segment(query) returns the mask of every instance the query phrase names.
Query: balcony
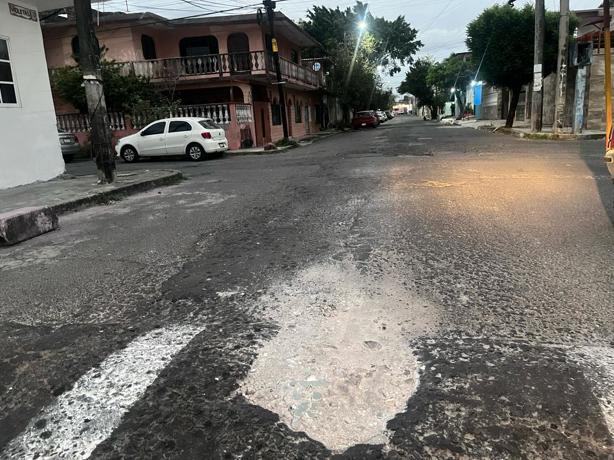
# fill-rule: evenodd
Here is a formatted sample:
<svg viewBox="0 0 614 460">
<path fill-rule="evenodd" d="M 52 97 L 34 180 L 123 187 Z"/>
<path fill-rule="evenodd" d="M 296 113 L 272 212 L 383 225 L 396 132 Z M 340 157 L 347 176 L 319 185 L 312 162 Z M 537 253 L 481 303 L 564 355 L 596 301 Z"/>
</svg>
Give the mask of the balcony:
<svg viewBox="0 0 614 460">
<path fill-rule="evenodd" d="M 216 54 L 196 56 L 125 62 L 117 63 L 125 74 L 133 74 L 149 78 L 154 82 L 167 81 L 185 81 L 205 79 L 235 78 L 243 76 L 262 77 L 274 77 L 275 73 L 272 56 L 264 51 L 252 51 L 243 53 Z M 293 84 L 314 89 L 321 86 L 320 75 L 309 68 L 301 66 L 285 59 L 280 58 L 282 76 L 289 84 Z"/>
</svg>

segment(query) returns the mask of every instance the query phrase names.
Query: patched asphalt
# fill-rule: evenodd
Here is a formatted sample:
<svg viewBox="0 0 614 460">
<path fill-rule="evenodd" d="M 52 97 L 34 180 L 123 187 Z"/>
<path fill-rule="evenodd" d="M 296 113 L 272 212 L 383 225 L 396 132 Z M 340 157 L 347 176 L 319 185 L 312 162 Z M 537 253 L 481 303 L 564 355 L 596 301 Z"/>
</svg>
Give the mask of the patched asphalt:
<svg viewBox="0 0 614 460">
<path fill-rule="evenodd" d="M 217 159 L 196 164 L 185 162 L 147 162 L 137 166 L 183 169 L 189 181 L 65 216 L 60 230 L 12 248 L 0 249 L 0 458 L 9 458 L 25 429 L 49 438 L 56 423 L 40 419 L 41 411 L 70 390 L 82 376 L 153 329 L 185 324 L 199 331 L 132 404 L 109 436 L 93 448 L 92 458 L 552 458 L 612 458 L 614 421 L 611 351 L 614 347 L 614 194 L 612 180 L 601 160 L 601 141 L 565 142 L 532 141 L 400 117 L 377 129 L 343 134 L 283 154 Z M 352 403 L 343 403 L 325 414 L 319 398 L 326 395 L 314 382 L 367 408 L 371 378 L 381 383 L 383 395 L 394 395 L 395 415 L 374 410 L 363 418 L 380 434 L 370 443 L 352 424 Z M 418 379 L 412 393 L 401 397 L 386 386 L 386 368 L 351 347 L 363 342 L 369 352 L 380 349 L 391 374 Z M 256 370 L 297 366 L 297 372 L 269 376 Z M 334 368 L 345 359 L 357 368 L 355 374 Z M 400 343 L 406 344 L 397 361 L 385 359 Z M 297 326 L 301 313 L 310 315 L 303 328 Z M 330 427 L 313 427 L 312 420 L 326 420 Z M 366 321 L 376 321 L 377 331 L 360 325 Z M 271 397 L 263 397 L 260 389 L 270 387 Z M 370 304 L 379 314 L 368 316 Z"/>
</svg>

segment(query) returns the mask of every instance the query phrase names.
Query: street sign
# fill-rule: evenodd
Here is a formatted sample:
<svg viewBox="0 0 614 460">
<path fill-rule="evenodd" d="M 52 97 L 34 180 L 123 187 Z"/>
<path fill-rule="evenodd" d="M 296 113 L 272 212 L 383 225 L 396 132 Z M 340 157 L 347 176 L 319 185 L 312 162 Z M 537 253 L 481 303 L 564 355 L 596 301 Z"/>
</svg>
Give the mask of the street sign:
<svg viewBox="0 0 614 460">
<path fill-rule="evenodd" d="M 38 15 L 36 10 L 21 6 L 13 4 L 14 3 L 8 3 L 9 11 L 11 15 L 24 19 L 30 20 L 38 23 Z"/>
</svg>

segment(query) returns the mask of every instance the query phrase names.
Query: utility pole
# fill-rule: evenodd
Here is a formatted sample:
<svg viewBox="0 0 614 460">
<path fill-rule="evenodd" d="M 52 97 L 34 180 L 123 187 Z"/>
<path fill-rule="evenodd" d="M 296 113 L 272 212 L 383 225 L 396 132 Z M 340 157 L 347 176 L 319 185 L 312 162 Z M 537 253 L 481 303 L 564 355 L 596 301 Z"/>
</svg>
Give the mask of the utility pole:
<svg viewBox="0 0 614 460">
<path fill-rule="evenodd" d="M 286 84 L 282 79 L 279 54 L 277 41 L 275 35 L 274 23 L 275 21 L 275 12 L 276 2 L 272 0 L 264 0 L 263 4 L 266 10 L 269 27 L 269 33 L 271 38 L 272 44 L 273 61 L 275 67 L 279 98 L 281 113 L 284 140 L 287 141 L 289 136 L 287 111 L 283 85 Z"/>
<path fill-rule="evenodd" d="M 604 71 L 605 79 L 605 100 L 606 122 L 606 148 L 605 161 L 612 162 L 614 158 L 613 154 L 612 143 L 612 87 L 611 64 L 611 44 L 610 25 L 611 21 L 610 0 L 604 0 L 603 4 L 604 12 L 603 32 L 604 36 L 604 44 L 605 48 L 604 53 L 604 59 L 605 67 Z"/>
<path fill-rule="evenodd" d="M 555 109 L 553 129 L 555 133 L 560 131 L 564 126 L 566 96 L 568 60 L 569 26 L 569 0 L 560 0 L 559 44 L 558 45 L 557 74 L 555 98 Z"/>
<path fill-rule="evenodd" d="M 535 11 L 534 67 L 534 72 L 531 117 L 531 132 L 541 132 L 542 128 L 543 94 L 543 53 L 544 43 L 545 21 L 545 4 L 544 0 L 536 0 Z"/>
<path fill-rule="evenodd" d="M 98 171 L 99 183 L 112 183 L 115 178 L 115 162 L 111 139 L 112 139 L 105 100 L 100 63 L 100 50 L 95 35 L 91 4 L 91 0 L 75 0 L 74 4 L 76 17 L 76 23 L 79 40 L 79 64 L 83 73 L 83 77 L 91 129 L 91 138 L 92 152 L 95 158 Z"/>
</svg>

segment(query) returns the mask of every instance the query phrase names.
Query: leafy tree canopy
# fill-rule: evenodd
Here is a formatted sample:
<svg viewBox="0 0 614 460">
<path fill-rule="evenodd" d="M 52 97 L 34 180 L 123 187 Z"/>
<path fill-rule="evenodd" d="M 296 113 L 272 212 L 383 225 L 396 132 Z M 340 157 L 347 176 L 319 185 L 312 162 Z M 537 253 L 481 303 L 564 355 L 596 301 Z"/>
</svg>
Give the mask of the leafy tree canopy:
<svg viewBox="0 0 614 460">
<path fill-rule="evenodd" d="M 363 35 L 363 41 L 372 45 L 365 49 L 366 53 L 364 57 L 371 62 L 382 67 L 392 75 L 399 72 L 402 66 L 413 63 L 413 57 L 422 44 L 417 38 L 417 31 L 400 15 L 393 21 L 380 17 L 376 17 L 367 11 L 367 5 L 358 0 L 354 6 L 342 10 L 338 7 L 334 9 L 323 6 L 315 6 L 307 12 L 307 20 L 301 22 L 302 27 L 311 35 L 323 44 L 326 52 L 334 52 L 337 48 L 349 45 L 355 45 L 360 35 L 360 31 L 356 25 L 361 21 L 365 21 L 367 28 Z"/>
<path fill-rule="evenodd" d="M 307 19 L 301 22 L 302 27 L 323 45 L 323 52 L 330 60 L 328 70 L 328 90 L 339 97 L 342 105 L 347 108 L 361 109 L 370 108 L 388 108 L 391 104 L 391 93 L 383 89 L 380 74 L 385 72 L 392 75 L 400 71 L 402 66 L 412 63 L 414 55 L 422 45 L 417 39 L 417 31 L 401 16 L 392 21 L 380 17 L 376 17 L 367 12 L 366 4 L 358 2 L 353 7 L 344 9 L 315 6 L 307 13 Z M 356 25 L 364 19 L 368 28 L 362 34 Z"/>
<path fill-rule="evenodd" d="M 435 96 L 433 88 L 429 82 L 429 74 L 431 74 L 434 64 L 431 60 L 427 58 L 419 59 L 411 65 L 410 69 L 406 74 L 406 78 L 401 84 L 398 89 L 399 93 L 410 93 L 416 97 L 420 107 L 427 106 L 432 106 L 435 102 Z"/>
<path fill-rule="evenodd" d="M 496 5 L 486 9 L 473 21 L 468 25 L 466 43 L 473 56 L 474 63 L 479 64 L 483 57 L 479 78 L 493 85 L 510 89 L 512 93 L 510 112 L 507 122 L 508 127 L 512 126 L 518 99 L 522 85 L 529 83 L 533 78 L 534 33 L 535 11 L 531 5 L 527 5 L 522 8 L 516 8 L 506 5 Z M 544 46 L 543 77 L 555 71 L 557 61 L 559 12 L 546 12 Z M 570 34 L 578 24 L 574 16 L 570 20 Z"/>
<path fill-rule="evenodd" d="M 477 65 L 484 56 L 479 76 L 493 85 L 510 88 L 519 88 L 533 79 L 534 30 L 535 12 L 531 5 L 526 5 L 522 8 L 516 8 L 506 5 L 496 5 L 485 10 L 473 21 L 468 25 L 466 43 Z M 556 66 L 558 43 L 558 13 L 547 12 L 544 45 L 544 76 L 554 71 Z"/>
<path fill-rule="evenodd" d="M 111 61 L 103 61 L 101 66 L 108 111 L 120 111 L 131 112 L 133 107 L 146 103 L 155 103 L 159 102 L 160 97 L 151 84 L 148 79 L 132 74 L 126 74 L 122 73 L 119 66 Z M 88 112 L 82 73 L 78 67 L 64 67 L 55 71 L 52 75 L 51 82 L 54 89 L 61 98 L 70 103 L 77 109 L 84 113 Z"/>
</svg>

